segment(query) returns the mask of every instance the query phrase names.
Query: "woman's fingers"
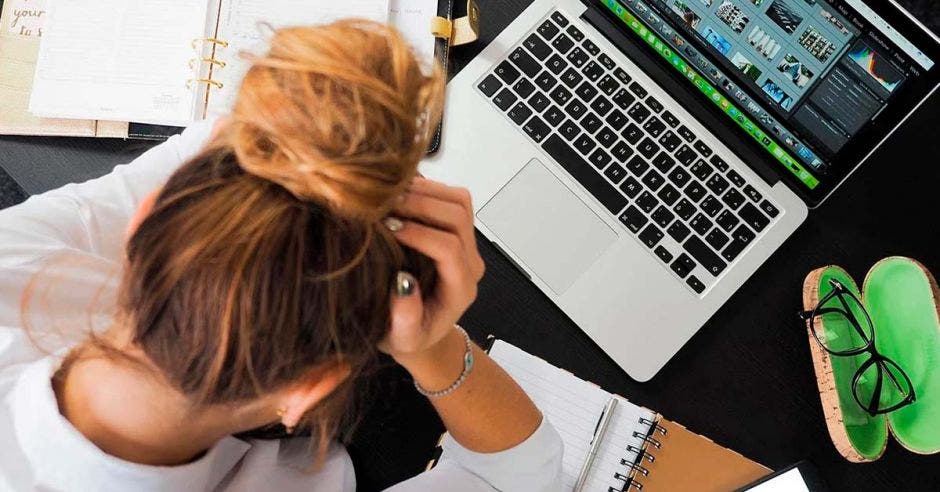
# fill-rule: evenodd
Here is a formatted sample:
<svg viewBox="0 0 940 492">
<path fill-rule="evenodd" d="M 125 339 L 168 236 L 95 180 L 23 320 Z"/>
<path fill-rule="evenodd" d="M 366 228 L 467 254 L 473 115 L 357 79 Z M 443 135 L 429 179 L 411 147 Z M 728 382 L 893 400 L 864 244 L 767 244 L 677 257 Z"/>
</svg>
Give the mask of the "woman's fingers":
<svg viewBox="0 0 940 492">
<path fill-rule="evenodd" d="M 451 187 L 439 182 L 434 181 L 421 177 L 416 177 L 412 182 L 409 188 L 409 192 L 428 196 L 458 204 L 464 209 L 467 216 L 472 222 L 473 218 L 473 210 L 471 196 L 468 190 L 461 188 Z"/>
<path fill-rule="evenodd" d="M 458 204 L 425 195 L 413 193 L 408 193 L 403 201 L 393 211 L 400 216 L 416 220 L 428 225 L 451 232 L 456 233 L 461 239 L 468 250 L 474 241 L 472 223 L 467 217 L 463 208 Z"/>
<path fill-rule="evenodd" d="M 467 254 L 460 239 L 456 234 L 412 221 L 404 221 L 403 226 L 394 234 L 401 243 L 425 255 L 435 262 L 440 282 L 437 300 L 443 305 L 455 309 L 465 309 L 474 300 L 476 293 L 476 280 L 470 270 L 467 260 Z"/>
<path fill-rule="evenodd" d="M 424 327 L 424 305 L 421 291 L 416 279 L 410 274 L 406 272 L 398 272 L 391 294 L 390 318 L 391 324 L 389 332 L 379 345 L 379 349 L 387 353 L 393 353 L 410 352 L 416 350 L 427 334 L 423 333 Z"/>
</svg>

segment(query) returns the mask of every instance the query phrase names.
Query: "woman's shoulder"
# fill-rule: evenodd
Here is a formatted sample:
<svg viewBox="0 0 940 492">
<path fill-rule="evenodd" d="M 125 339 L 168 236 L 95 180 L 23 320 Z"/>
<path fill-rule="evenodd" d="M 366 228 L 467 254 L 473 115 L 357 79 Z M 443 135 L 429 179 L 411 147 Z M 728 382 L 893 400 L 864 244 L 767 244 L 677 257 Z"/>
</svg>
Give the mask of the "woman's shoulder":
<svg viewBox="0 0 940 492">
<path fill-rule="evenodd" d="M 352 461 L 344 446 L 337 444 L 332 446 L 318 468 L 316 461 L 316 450 L 310 439 L 297 437 L 277 440 L 249 440 L 251 447 L 242 460 L 236 472 L 231 474 L 221 489 L 227 491 L 269 490 L 290 491 L 354 491 L 356 487 L 355 475 Z"/>
</svg>

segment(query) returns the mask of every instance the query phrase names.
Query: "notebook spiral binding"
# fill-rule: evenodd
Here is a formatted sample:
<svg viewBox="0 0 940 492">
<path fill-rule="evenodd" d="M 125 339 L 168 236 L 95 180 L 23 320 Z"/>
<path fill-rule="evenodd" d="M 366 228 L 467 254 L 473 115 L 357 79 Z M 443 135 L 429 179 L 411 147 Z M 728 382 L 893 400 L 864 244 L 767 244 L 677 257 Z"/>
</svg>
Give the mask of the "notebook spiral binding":
<svg viewBox="0 0 940 492">
<path fill-rule="evenodd" d="M 643 418 L 639 418 L 639 424 L 646 426 L 645 430 L 633 431 L 633 437 L 640 439 L 645 443 L 639 447 L 630 445 L 625 449 L 634 455 L 632 459 L 624 458 L 620 460 L 620 464 L 628 468 L 629 473 L 615 473 L 614 478 L 625 482 L 622 488 L 609 487 L 609 492 L 623 492 L 631 489 L 642 490 L 644 484 L 640 481 L 640 477 L 649 477 L 650 469 L 643 463 L 655 463 L 656 455 L 650 450 L 659 450 L 662 446 L 662 442 L 654 436 L 658 435 L 663 436 L 667 434 L 667 429 L 659 424 L 659 421 Z"/>
<path fill-rule="evenodd" d="M 191 88 L 194 83 L 201 83 L 219 89 L 224 89 L 224 84 L 211 78 L 212 71 L 217 68 L 221 69 L 225 68 L 227 64 L 223 61 L 214 58 L 216 50 L 220 48 L 226 48 L 230 45 L 227 41 L 214 38 L 198 38 L 191 41 L 191 45 L 197 56 L 201 56 L 200 47 L 209 44 L 213 45 L 212 50 L 212 55 L 208 57 L 193 58 L 189 60 L 189 67 L 193 70 L 196 75 L 192 78 L 186 81 L 187 88 Z M 197 70 L 202 64 L 210 64 L 209 78 L 199 78 Z"/>
</svg>

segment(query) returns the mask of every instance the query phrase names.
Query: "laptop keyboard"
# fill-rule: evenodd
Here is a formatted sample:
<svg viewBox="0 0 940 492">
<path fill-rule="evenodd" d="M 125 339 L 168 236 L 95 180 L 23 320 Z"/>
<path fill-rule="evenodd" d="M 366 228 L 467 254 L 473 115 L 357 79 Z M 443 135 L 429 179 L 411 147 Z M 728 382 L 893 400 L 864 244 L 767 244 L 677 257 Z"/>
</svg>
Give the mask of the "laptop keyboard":
<svg viewBox="0 0 940 492">
<path fill-rule="evenodd" d="M 558 10 L 550 14 L 477 84 L 478 90 L 558 163 L 632 233 L 660 262 L 697 294 L 701 294 L 779 217 L 780 210 L 743 176 L 733 169 L 675 115 L 668 110 Z"/>
</svg>

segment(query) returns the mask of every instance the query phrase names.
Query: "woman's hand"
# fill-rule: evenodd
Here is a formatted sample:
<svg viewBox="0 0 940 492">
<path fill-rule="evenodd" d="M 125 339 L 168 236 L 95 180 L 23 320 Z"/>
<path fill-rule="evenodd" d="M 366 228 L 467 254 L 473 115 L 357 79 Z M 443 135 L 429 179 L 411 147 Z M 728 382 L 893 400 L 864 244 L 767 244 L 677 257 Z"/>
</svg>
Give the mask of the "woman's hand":
<svg viewBox="0 0 940 492">
<path fill-rule="evenodd" d="M 435 391 L 434 383 L 455 379 L 462 369 L 462 354 L 465 349 L 463 340 L 454 325 L 476 298 L 478 284 L 484 273 L 484 263 L 478 252 L 474 234 L 473 211 L 469 192 L 465 189 L 455 188 L 419 177 L 415 180 L 402 201 L 392 212 L 402 219 L 390 218 L 385 222 L 401 243 L 423 254 L 434 261 L 439 276 L 435 292 L 423 293 L 412 275 L 401 272 L 393 293 L 390 332 L 380 345 L 380 349 L 390 355 L 418 378 L 431 382 L 432 386 L 424 386 Z"/>
</svg>

